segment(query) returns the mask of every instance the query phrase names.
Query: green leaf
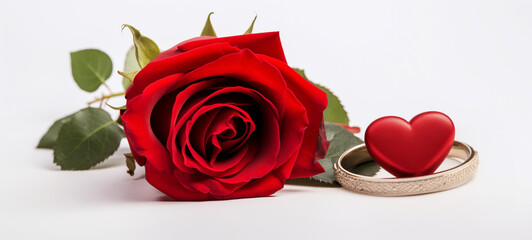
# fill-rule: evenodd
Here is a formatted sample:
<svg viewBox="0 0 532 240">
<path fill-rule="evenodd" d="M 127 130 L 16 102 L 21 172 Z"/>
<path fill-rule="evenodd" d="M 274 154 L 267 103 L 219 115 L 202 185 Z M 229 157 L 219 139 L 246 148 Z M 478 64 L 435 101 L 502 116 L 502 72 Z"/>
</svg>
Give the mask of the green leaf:
<svg viewBox="0 0 532 240">
<path fill-rule="evenodd" d="M 71 57 L 71 65 L 73 78 L 80 88 L 88 92 L 93 92 L 99 88 L 111 75 L 113 66 L 110 57 L 105 53 L 99 50 L 93 49 L 88 49 L 70 53 Z"/>
<path fill-rule="evenodd" d="M 217 36 L 211 22 L 210 17 L 215 12 L 210 12 L 208 16 L 205 24 L 203 29 L 201 33 L 201 36 L 210 36 L 217 37 Z"/>
<path fill-rule="evenodd" d="M 255 22 L 257 18 L 257 15 L 256 15 L 248 29 L 245 31 L 244 35 L 247 34 L 251 34 L 253 30 Z"/>
<path fill-rule="evenodd" d="M 39 142 L 36 148 L 53 149 L 56 143 L 58 136 L 60 130 L 64 123 L 65 122 L 69 120 L 72 115 L 70 115 L 55 121 L 45 134 L 42 137 Z"/>
<path fill-rule="evenodd" d="M 160 49 L 154 41 L 149 38 L 144 36 L 135 28 L 127 24 L 121 25 L 123 30 L 126 26 L 130 30 L 133 36 L 133 40 L 135 48 L 135 54 L 139 67 L 143 68 L 149 63 L 160 53 Z"/>
<path fill-rule="evenodd" d="M 132 82 L 136 73 L 141 70 L 141 69 L 136 58 L 135 50 L 135 46 L 131 46 L 126 55 L 126 58 L 123 70 L 123 72 L 118 72 L 119 74 L 123 76 L 122 85 L 123 83 L 124 90 L 128 90 L 127 89 Z"/>
<path fill-rule="evenodd" d="M 346 169 L 346 170 L 359 175 L 369 176 L 370 177 L 375 176 L 380 169 L 381 169 L 379 165 L 374 161 L 370 161 L 357 166 L 356 166 L 351 169 Z"/>
<path fill-rule="evenodd" d="M 59 132 L 56 145 L 54 149 L 54 163 L 60 166 L 62 170 L 85 170 L 90 168 L 103 161 L 116 151 L 124 134 L 123 130 L 113 121 L 108 113 L 102 109 L 89 107 L 81 110 L 71 116 L 69 120 L 64 122 Z"/>
<path fill-rule="evenodd" d="M 334 170 L 333 166 L 338 160 L 341 155 L 347 150 L 359 144 L 364 142 L 347 130 L 339 126 L 334 124 L 326 123 L 325 125 L 326 137 L 330 144 L 325 158 L 318 161 L 326 171 L 326 172 L 310 177 L 313 179 L 328 183 L 334 183 L 335 179 L 334 174 Z"/>
<path fill-rule="evenodd" d="M 304 70 L 300 69 L 294 68 L 295 71 L 299 73 L 299 74 L 317 87 L 324 91 L 327 95 L 328 105 L 324 112 L 323 111 L 324 117 L 324 122 L 338 123 L 348 125 L 349 123 L 349 119 L 346 111 L 345 110 L 338 97 L 332 93 L 332 91 L 325 87 L 319 84 L 314 83 L 307 78 L 304 72 Z"/>
</svg>

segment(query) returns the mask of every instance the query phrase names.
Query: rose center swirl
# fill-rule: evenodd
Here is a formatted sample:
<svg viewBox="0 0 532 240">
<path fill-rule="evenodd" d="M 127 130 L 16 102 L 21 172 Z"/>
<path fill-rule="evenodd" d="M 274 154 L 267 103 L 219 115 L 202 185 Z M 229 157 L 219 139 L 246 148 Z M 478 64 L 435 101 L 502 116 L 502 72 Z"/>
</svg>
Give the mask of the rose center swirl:
<svg viewBox="0 0 532 240">
<path fill-rule="evenodd" d="M 248 140 L 255 130 L 255 125 L 250 115 L 238 106 L 222 103 L 202 106 L 186 124 L 185 139 L 187 139 L 186 145 L 193 158 L 206 164 L 212 168 L 223 167 L 222 165 L 231 164 L 231 158 L 238 149 Z"/>
</svg>

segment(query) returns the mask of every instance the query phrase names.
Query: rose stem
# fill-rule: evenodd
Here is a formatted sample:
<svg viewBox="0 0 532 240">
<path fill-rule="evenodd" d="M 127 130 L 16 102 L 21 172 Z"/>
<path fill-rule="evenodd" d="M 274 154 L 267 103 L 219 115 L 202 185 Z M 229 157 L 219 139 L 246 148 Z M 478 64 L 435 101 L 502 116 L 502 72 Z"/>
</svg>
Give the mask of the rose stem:
<svg viewBox="0 0 532 240">
<path fill-rule="evenodd" d="M 122 93 L 114 93 L 107 95 L 105 95 L 99 98 L 97 98 L 94 100 L 87 103 L 89 106 L 94 103 L 107 99 L 119 96 L 125 95 L 125 92 L 120 92 Z"/>
</svg>

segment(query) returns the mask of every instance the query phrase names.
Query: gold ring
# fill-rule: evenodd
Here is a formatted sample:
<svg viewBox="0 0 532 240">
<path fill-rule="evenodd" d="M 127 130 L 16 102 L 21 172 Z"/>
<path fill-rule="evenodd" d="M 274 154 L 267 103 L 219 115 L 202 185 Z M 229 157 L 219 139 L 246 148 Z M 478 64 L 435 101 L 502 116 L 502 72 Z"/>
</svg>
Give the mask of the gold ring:
<svg viewBox="0 0 532 240">
<path fill-rule="evenodd" d="M 381 178 L 371 177 L 355 174 L 346 170 L 372 160 L 366 148 L 365 144 L 358 145 L 344 152 L 334 166 L 336 180 L 345 188 L 356 192 L 380 196 L 403 196 L 429 193 L 441 191 L 455 187 L 465 182 L 474 175 L 478 167 L 479 161 L 478 152 L 468 145 L 459 141 L 455 141 L 447 157 L 457 158 L 463 160 L 461 164 L 447 170 L 428 175 L 415 177 L 399 178 Z"/>
</svg>

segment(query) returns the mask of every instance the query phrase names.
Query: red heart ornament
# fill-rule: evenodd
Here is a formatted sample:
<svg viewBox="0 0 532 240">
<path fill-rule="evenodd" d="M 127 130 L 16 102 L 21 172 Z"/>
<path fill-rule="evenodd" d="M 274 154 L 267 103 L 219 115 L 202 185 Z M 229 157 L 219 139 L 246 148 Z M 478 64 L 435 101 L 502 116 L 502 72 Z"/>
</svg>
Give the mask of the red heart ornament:
<svg viewBox="0 0 532 240">
<path fill-rule="evenodd" d="M 411 177 L 432 174 L 446 158 L 454 142 L 455 130 L 452 120 L 446 115 L 440 112 L 431 111 L 422 113 L 416 116 L 409 122 L 399 117 L 391 116 L 383 117 L 376 120 L 370 124 L 365 133 L 365 145 L 371 157 L 383 168 L 390 173 L 397 177 Z"/>
</svg>

